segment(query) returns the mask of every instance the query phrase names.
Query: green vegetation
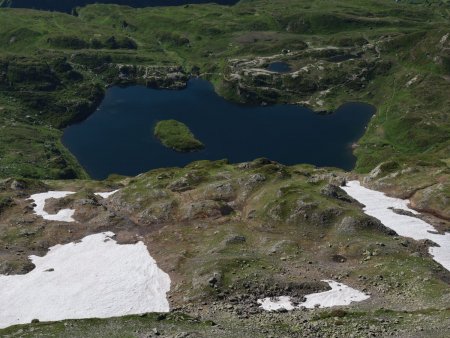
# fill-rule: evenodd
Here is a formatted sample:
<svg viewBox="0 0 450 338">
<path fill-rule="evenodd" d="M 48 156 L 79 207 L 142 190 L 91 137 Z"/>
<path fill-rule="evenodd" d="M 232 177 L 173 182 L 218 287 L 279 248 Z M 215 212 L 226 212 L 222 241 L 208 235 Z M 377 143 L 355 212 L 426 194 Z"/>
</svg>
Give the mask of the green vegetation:
<svg viewBox="0 0 450 338">
<path fill-rule="evenodd" d="M 202 321 L 182 313 L 177 312 L 169 314 L 148 314 L 140 316 L 125 316 L 120 318 L 102 319 L 70 320 L 57 322 L 41 323 L 37 322 L 29 325 L 20 325 L 7 328 L 0 331 L 2 335 L 16 334 L 19 330 L 21 337 L 35 337 L 41 334 L 52 337 L 62 336 L 69 337 L 103 337 L 107 336 L 114 337 L 138 337 L 133 332 L 147 332 L 147 336 L 155 333 L 154 328 L 167 334 L 185 330 L 197 332 L 203 334 L 211 332 L 212 326 L 210 321 Z"/>
<path fill-rule="evenodd" d="M 204 148 L 203 143 L 196 139 L 194 135 L 186 125 L 181 122 L 174 120 L 164 120 L 157 123 L 154 129 L 154 135 L 160 140 L 163 145 L 176 151 L 183 152 L 187 152 L 196 151 Z"/>
<path fill-rule="evenodd" d="M 105 85 L 139 83 L 157 87 L 181 87 L 191 72 L 211 81 L 218 93 L 231 100 L 256 103 L 301 102 L 319 110 L 331 110 L 352 99 L 375 104 L 377 112 L 356 150 L 358 172 L 367 173 L 383 161 L 395 159 L 403 166 L 415 166 L 419 163 L 447 169 L 450 150 L 448 112 L 449 100 L 448 89 L 450 59 L 448 55 L 450 11 L 448 1 L 370 1 L 338 0 L 331 6 L 322 1 L 257 0 L 249 1 L 243 0 L 233 7 L 225 7 L 212 4 L 172 7 L 134 8 L 111 5 L 91 5 L 78 9 L 76 17 L 62 13 L 3 8 L 0 12 L 2 27 L 0 36 L 0 123 L 33 128 L 34 139 L 60 149 L 57 130 L 93 112 L 103 96 Z M 0 138 L 0 176 L 29 175 L 25 159 L 29 154 L 22 155 L 22 133 L 13 131 L 7 142 Z M 263 57 L 271 57 L 288 61 L 296 72 L 306 67 L 299 77 L 265 75 L 253 70 L 250 62 L 247 66 L 243 61 L 261 60 L 261 70 L 265 67 Z M 42 160 L 48 157 L 44 147 L 33 149 L 37 170 L 33 170 L 33 177 L 61 178 L 65 176 L 58 163 Z M 334 54 L 327 46 L 339 47 L 334 53 L 356 53 L 362 57 L 340 63 L 327 61 Z M 76 176 L 85 176 L 68 152 L 60 151 L 65 162 L 69 163 Z M 174 83 L 172 75 L 177 72 L 184 74 Z M 50 128 L 56 137 L 47 138 Z"/>
<path fill-rule="evenodd" d="M 361 206 L 330 190 L 330 183 L 337 186 L 349 176 L 339 170 L 300 165 L 287 167 L 262 159 L 234 166 L 222 161 L 193 163 L 185 167 L 154 170 L 134 178 L 114 177 L 102 182 L 92 181 L 61 142 L 62 128 L 91 114 L 100 103 L 108 85 L 136 83 L 159 88 L 182 88 L 191 74 L 210 80 L 222 97 L 242 103 L 300 103 L 318 110 L 332 110 L 348 101 L 363 101 L 377 106 L 377 113 L 356 146 L 357 172 L 365 174 L 379 167 L 366 181 L 397 196 L 410 197 L 417 207 L 448 218 L 450 147 L 449 95 L 450 73 L 450 7 L 448 1 L 339 0 L 333 1 L 287 0 L 243 0 L 231 8 L 212 4 L 134 9 L 130 7 L 98 4 L 77 9 L 77 15 L 20 9 L 0 8 L 0 177 L 31 177 L 25 187 L 16 187 L 13 179 L 0 180 L 0 274 L 24 273 L 30 270 L 28 254 L 44 255 L 50 246 L 77 240 L 89 233 L 107 228 L 125 238 L 143 240 L 162 269 L 174 275 L 170 303 L 193 318 L 176 311 L 165 316 L 153 315 L 30 324 L 1 330 L 0 335 L 31 336 L 149 336 L 161 332 L 168 336 L 222 337 L 261 336 L 348 336 L 358 331 L 376 336 L 415 335 L 433 336 L 448 329 L 448 274 L 426 254 L 426 244 L 387 235 L 385 227 L 362 213 Z M 259 296 L 283 294 L 293 286 L 326 277 L 339 279 L 371 294 L 371 300 L 344 311 L 317 310 L 265 315 L 254 308 Z M 26 208 L 28 194 L 51 189 L 78 191 L 67 201 L 77 208 L 85 226 L 63 227 L 57 222 L 43 222 Z M 168 147 L 184 152 L 203 146 L 183 123 L 171 120 L 158 123 L 154 134 Z M 292 74 L 274 74 L 265 69 L 273 60 L 287 62 L 294 69 Z M 92 193 L 120 188 L 112 203 L 100 203 Z M 197 318 L 211 318 L 218 321 L 216 326 Z M 351 55 L 346 61 L 337 62 L 332 59 Z M 338 255 L 347 258 L 343 263 L 333 259 Z M 448 230 L 448 225 L 442 221 L 439 229 Z M 218 280 L 212 287 L 211 276 Z"/>
<path fill-rule="evenodd" d="M 214 321 L 202 321 L 177 312 L 167 315 L 149 314 L 142 316 L 127 316 L 118 318 L 98 319 L 64 320 L 60 322 L 38 323 L 14 326 L 0 331 L 5 336 L 36 337 L 43 335 L 50 337 L 122 337 L 138 338 L 144 336 L 157 336 L 182 337 L 189 333 L 192 336 L 202 338 L 212 337 L 225 338 L 241 338 L 244 334 L 252 337 L 263 338 L 267 336 L 267 332 L 273 332 L 275 336 L 282 333 L 286 336 L 303 336 L 305 331 L 305 324 L 297 323 L 280 322 L 276 323 L 272 320 L 263 319 L 259 325 L 260 333 L 253 329 L 249 321 L 234 322 L 232 321 L 220 323 L 222 327 L 219 331 Z M 343 336 L 352 334 L 351 330 L 346 331 L 342 328 L 353 326 L 365 328 L 369 323 L 373 329 L 379 322 L 387 323 L 396 330 L 404 331 L 416 326 L 419 321 L 422 325 L 427 320 L 436 318 L 440 320 L 435 326 L 445 332 L 445 324 L 450 311 L 446 310 L 429 309 L 420 311 L 398 311 L 390 310 L 341 312 L 325 311 L 314 317 L 307 317 L 309 321 L 314 323 L 316 335 L 325 336 L 333 332 L 333 328 Z M 436 334 L 436 337 L 445 338 L 445 334 L 436 330 L 430 331 L 425 333 Z M 289 315 L 284 313 L 284 318 L 275 315 L 279 322 Z"/>
</svg>

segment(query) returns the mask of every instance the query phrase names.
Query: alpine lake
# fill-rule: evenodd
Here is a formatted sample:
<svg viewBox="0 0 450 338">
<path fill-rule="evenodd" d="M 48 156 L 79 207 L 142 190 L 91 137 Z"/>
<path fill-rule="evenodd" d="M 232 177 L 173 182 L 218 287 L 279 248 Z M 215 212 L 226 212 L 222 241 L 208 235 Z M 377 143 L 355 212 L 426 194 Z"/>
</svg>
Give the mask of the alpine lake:
<svg viewBox="0 0 450 338">
<path fill-rule="evenodd" d="M 265 157 L 287 165 L 307 163 L 319 166 L 337 167 L 347 170 L 353 169 L 356 159 L 352 153 L 352 144 L 362 136 L 368 123 L 375 111 L 373 106 L 361 103 L 346 103 L 330 114 L 319 114 L 307 108 L 294 105 L 251 106 L 237 104 L 224 99 L 215 93 L 212 85 L 207 81 L 199 79 L 191 79 L 184 90 L 161 90 L 148 88 L 144 86 L 111 87 L 96 112 L 82 122 L 72 125 L 65 129 L 62 142 L 77 158 L 92 178 L 103 179 L 111 174 L 134 175 L 156 168 L 183 166 L 194 161 L 227 159 L 233 163 L 248 161 L 258 158 Z M 153 128 L 159 120 L 175 119 L 187 125 L 198 139 L 205 145 L 205 149 L 197 152 L 181 153 L 165 147 L 153 136 Z"/>
</svg>

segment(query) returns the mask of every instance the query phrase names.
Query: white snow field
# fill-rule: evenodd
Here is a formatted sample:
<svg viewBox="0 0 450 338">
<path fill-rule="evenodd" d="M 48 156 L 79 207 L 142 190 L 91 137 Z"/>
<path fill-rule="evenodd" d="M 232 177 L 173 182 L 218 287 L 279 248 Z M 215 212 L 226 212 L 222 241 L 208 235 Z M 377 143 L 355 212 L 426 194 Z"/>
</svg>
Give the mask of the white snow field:
<svg viewBox="0 0 450 338">
<path fill-rule="evenodd" d="M 115 233 L 106 232 L 88 236 L 77 242 L 52 247 L 44 257 L 29 256 L 36 268 L 25 275 L 0 276 L 0 328 L 23 323 L 30 323 L 34 318 L 43 321 L 55 321 L 67 319 L 96 318 L 103 318 L 151 312 L 169 312 L 169 305 L 166 295 L 170 288 L 170 276 L 158 268 L 155 261 L 150 255 L 144 243 L 121 245 L 111 238 Z"/>
<path fill-rule="evenodd" d="M 423 240 L 427 239 L 432 241 L 438 245 L 437 247 L 430 247 L 429 251 L 435 261 L 439 263 L 446 269 L 450 271 L 450 233 L 439 234 L 433 226 L 418 218 L 395 213 L 391 208 L 400 209 L 416 214 L 420 214 L 407 206 L 410 200 L 405 200 L 389 197 L 383 193 L 378 191 L 368 189 L 360 185 L 360 181 L 350 181 L 342 188 L 352 197 L 366 206 L 363 209 L 366 214 L 374 217 L 381 221 L 385 226 L 390 228 L 395 231 L 398 235 L 405 237 L 409 237 L 416 240 Z"/>
<path fill-rule="evenodd" d="M 272 311 L 284 309 L 289 311 L 298 308 L 304 307 L 310 309 L 317 308 L 315 307 L 324 308 L 348 305 L 354 302 L 359 302 L 368 299 L 369 296 L 344 284 L 330 280 L 323 280 L 323 282 L 327 282 L 332 289 L 324 292 L 310 294 L 305 296 L 306 300 L 296 306 L 293 305 L 289 296 L 282 296 L 274 299 L 266 298 L 258 300 L 260 307 L 267 311 Z"/>
<path fill-rule="evenodd" d="M 30 196 L 30 200 L 37 205 L 34 208 L 34 212 L 38 215 L 42 217 L 47 220 L 67 222 L 76 222 L 73 218 L 75 211 L 74 209 L 65 209 L 59 210 L 57 214 L 48 214 L 44 209 L 46 200 L 52 198 L 58 199 L 63 198 L 69 195 L 74 194 L 74 192 L 64 191 L 47 191 L 49 192 L 35 194 Z"/>
</svg>

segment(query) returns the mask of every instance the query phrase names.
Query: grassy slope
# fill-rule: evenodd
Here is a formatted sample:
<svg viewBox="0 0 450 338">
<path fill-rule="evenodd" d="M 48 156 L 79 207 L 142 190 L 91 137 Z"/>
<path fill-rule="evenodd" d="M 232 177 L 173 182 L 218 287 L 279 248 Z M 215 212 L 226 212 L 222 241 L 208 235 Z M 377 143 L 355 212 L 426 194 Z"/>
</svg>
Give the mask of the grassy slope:
<svg viewBox="0 0 450 338">
<path fill-rule="evenodd" d="M 224 338 L 240 338 L 247 336 L 258 338 L 266 338 L 270 331 L 275 337 L 282 334 L 286 337 L 304 337 L 305 328 L 307 324 L 287 322 L 285 314 L 271 314 L 274 319 L 258 322 L 259 331 L 255 333 L 253 318 L 245 320 L 224 322 L 220 322 L 220 330 L 214 321 L 203 321 L 176 312 L 165 318 L 156 314 L 148 314 L 144 316 L 128 316 L 116 318 L 99 319 L 68 320 L 57 322 L 20 325 L 1 330 L 6 335 L 25 337 L 37 337 L 41 336 L 82 338 L 87 337 L 99 338 L 108 337 L 120 338 L 159 337 L 186 337 L 207 338 L 211 337 Z M 330 310 L 300 318 L 294 318 L 293 321 L 301 319 L 309 323 L 316 328 L 316 336 L 331 336 L 333 333 L 330 328 L 337 327 L 335 335 L 344 337 L 355 333 L 350 330 L 344 330 L 341 328 L 350 327 L 356 328 L 360 331 L 366 331 L 370 322 L 372 328 L 378 322 L 388 323 L 397 331 L 410 333 L 412 327 L 416 326 L 423 330 L 418 329 L 423 336 L 432 336 L 438 338 L 446 338 L 445 325 L 450 311 L 429 309 L 418 311 L 403 311 L 381 310 L 368 312 L 358 311 Z M 435 330 L 427 328 L 426 320 L 435 320 Z"/>
<path fill-rule="evenodd" d="M 381 48 L 387 48 L 387 57 L 395 62 L 391 75 L 387 78 L 376 79 L 374 85 L 378 93 L 374 99 L 378 112 L 360 143 L 360 147 L 357 151 L 358 161 L 357 165 L 359 170 L 364 171 L 370 170 L 379 163 L 388 159 L 394 159 L 399 163 L 422 164 L 427 165 L 444 166 L 450 153 L 450 124 L 448 118 L 450 102 L 449 77 L 449 69 L 444 67 L 433 61 L 437 59 L 444 63 L 440 58 L 445 52 L 445 47 L 439 42 L 447 33 L 449 27 L 430 31 L 426 33 L 413 33 L 408 36 L 398 36 Z"/>
<path fill-rule="evenodd" d="M 181 122 L 174 120 L 164 120 L 157 123 L 154 129 L 154 134 L 161 142 L 165 146 L 180 152 L 186 152 L 198 150 L 203 148 L 204 146 L 200 141 L 196 139 L 194 135 L 186 125 Z"/>
</svg>

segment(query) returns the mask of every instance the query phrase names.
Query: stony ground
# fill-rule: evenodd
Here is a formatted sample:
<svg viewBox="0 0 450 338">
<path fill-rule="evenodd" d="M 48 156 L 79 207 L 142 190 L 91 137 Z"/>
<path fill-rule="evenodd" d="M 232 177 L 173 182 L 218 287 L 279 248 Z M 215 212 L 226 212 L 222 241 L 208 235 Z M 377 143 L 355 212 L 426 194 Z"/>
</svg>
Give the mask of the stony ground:
<svg viewBox="0 0 450 338">
<path fill-rule="evenodd" d="M 194 163 L 182 169 L 157 170 L 131 178 L 118 178 L 103 182 L 85 181 L 61 181 L 3 180 L 1 194 L 10 198 L 0 215 L 1 274 L 25 273 L 34 267 L 26 260 L 29 254 L 43 255 L 51 245 L 75 241 L 89 234 L 109 230 L 114 231 L 122 244 L 143 240 L 159 266 L 171 276 L 172 284 L 169 300 L 174 311 L 169 317 L 186 314 L 193 318 L 176 325 L 165 319 L 131 317 L 127 319 L 96 321 L 68 321 L 63 328 L 73 336 L 103 332 L 101 327 L 120 326 L 122 331 L 136 324 L 135 337 L 152 335 L 153 325 L 167 336 L 180 336 L 182 330 L 194 336 L 240 336 L 243 329 L 253 336 L 344 336 L 351 333 L 357 336 L 425 336 L 431 332 L 436 334 L 449 327 L 448 315 L 450 300 L 450 273 L 433 261 L 427 252 L 427 244 L 401 238 L 374 219 L 363 214 L 360 205 L 339 188 L 350 174 L 305 166 L 288 167 L 262 159 L 237 165 L 230 165 L 223 161 Z M 369 300 L 334 310 L 300 310 L 288 313 L 263 313 L 255 300 L 268 296 L 289 295 L 299 302 L 305 294 L 327 290 L 327 284 L 321 279 L 335 279 L 371 295 Z M 27 198 L 30 193 L 50 190 L 70 190 L 78 192 L 61 200 L 48 200 L 46 210 L 50 212 L 69 207 L 75 209 L 75 223 L 46 221 L 34 214 Z M 6 329 L 12 334 L 32 329 L 45 331 L 61 330 L 61 324 L 36 324 L 22 328 Z M 119 192 L 106 199 L 93 195 L 97 191 L 109 191 L 120 187 Z M 446 230 L 450 229 L 448 222 L 427 215 Z"/>
</svg>

